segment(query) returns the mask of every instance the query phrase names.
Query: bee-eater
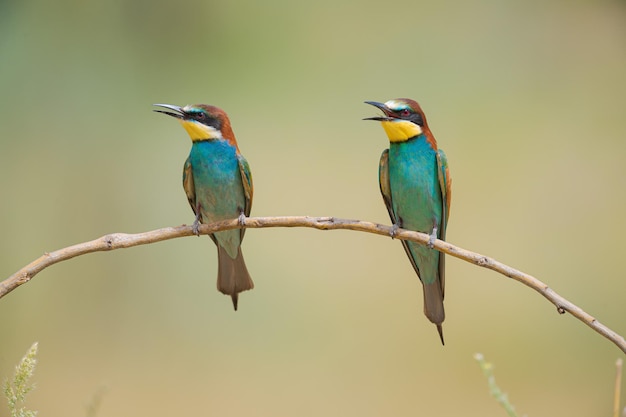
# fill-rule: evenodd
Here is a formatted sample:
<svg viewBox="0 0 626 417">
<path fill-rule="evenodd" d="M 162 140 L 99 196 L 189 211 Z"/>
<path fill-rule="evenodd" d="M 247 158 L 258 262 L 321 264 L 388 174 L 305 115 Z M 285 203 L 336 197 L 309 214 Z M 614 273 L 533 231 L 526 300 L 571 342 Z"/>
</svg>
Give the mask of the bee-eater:
<svg viewBox="0 0 626 417">
<path fill-rule="evenodd" d="M 376 107 L 385 114 L 381 117 L 373 117 L 365 119 L 380 121 L 389 139 L 390 147 L 382 152 L 379 165 L 379 184 L 384 201 L 395 229 L 400 228 L 422 232 L 430 235 L 429 248 L 403 239 L 402 243 L 412 265 L 423 285 L 424 299 L 424 312 L 428 319 L 437 326 L 442 344 L 444 344 L 442 324 L 445 318 L 444 306 L 445 262 L 444 254 L 432 249 L 435 238 L 444 240 L 450 210 L 451 182 L 446 156 L 442 149 L 438 149 L 437 143 L 427 124 L 426 118 L 418 103 L 411 99 L 401 98 L 382 103 L 369 101 L 365 102 Z"/>
<path fill-rule="evenodd" d="M 240 152 L 227 114 L 218 107 L 200 104 L 182 107 L 166 104 L 154 104 L 167 110 L 153 110 L 177 118 L 192 140 L 192 146 L 189 156 L 185 162 L 183 173 L 183 186 L 190 205 L 196 216 L 194 223 L 194 233 L 198 234 L 199 223 L 205 223 L 238 218 L 242 224 L 246 216 L 250 215 L 253 193 L 252 177 L 248 163 Z M 246 229 L 227 230 L 209 235 L 218 248 L 218 269 L 217 288 L 221 292 L 232 297 L 233 307 L 237 310 L 239 292 L 252 289 L 254 285 L 246 266 L 241 249 L 241 243 Z"/>
</svg>

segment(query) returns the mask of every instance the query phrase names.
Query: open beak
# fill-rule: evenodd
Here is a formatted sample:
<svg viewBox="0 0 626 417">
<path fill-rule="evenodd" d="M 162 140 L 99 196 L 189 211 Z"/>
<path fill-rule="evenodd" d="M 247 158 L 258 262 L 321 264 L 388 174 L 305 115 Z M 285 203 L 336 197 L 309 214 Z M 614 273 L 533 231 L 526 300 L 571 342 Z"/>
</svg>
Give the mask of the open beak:
<svg viewBox="0 0 626 417">
<path fill-rule="evenodd" d="M 185 113 L 181 107 L 173 105 L 165 104 L 154 104 L 154 106 L 162 107 L 170 110 L 172 111 L 160 110 L 153 110 L 153 111 L 165 114 L 175 118 L 182 119 L 184 120 L 185 116 Z"/>
<path fill-rule="evenodd" d="M 366 104 L 369 104 L 378 108 L 386 115 L 384 116 L 380 116 L 365 118 L 363 120 L 386 121 L 390 121 L 394 119 L 394 117 L 392 117 L 392 112 L 386 107 L 384 103 L 377 102 L 373 101 L 365 101 Z"/>
</svg>

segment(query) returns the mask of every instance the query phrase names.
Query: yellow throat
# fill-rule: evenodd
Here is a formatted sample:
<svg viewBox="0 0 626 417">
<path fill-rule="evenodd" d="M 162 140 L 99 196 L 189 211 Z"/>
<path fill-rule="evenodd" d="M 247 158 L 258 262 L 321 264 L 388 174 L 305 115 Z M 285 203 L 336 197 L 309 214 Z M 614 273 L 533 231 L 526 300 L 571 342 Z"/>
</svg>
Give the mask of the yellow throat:
<svg viewBox="0 0 626 417">
<path fill-rule="evenodd" d="M 382 126 L 384 129 L 388 137 L 390 142 L 402 142 L 406 141 L 411 138 L 415 137 L 422 134 L 422 130 L 420 126 L 416 124 L 405 120 L 395 119 L 391 121 L 381 121 Z"/>
<path fill-rule="evenodd" d="M 192 141 L 198 141 L 210 139 L 221 139 L 222 135 L 220 131 L 214 128 L 195 121 L 185 120 L 179 119 L 179 121 L 190 137 Z"/>
</svg>

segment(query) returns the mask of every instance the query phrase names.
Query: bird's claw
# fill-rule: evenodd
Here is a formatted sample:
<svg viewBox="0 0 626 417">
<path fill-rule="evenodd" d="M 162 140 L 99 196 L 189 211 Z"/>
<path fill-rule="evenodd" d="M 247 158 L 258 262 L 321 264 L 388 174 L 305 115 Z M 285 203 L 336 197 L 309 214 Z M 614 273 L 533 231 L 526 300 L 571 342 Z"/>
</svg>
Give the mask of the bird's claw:
<svg viewBox="0 0 626 417">
<path fill-rule="evenodd" d="M 244 226 L 246 225 L 246 217 L 244 213 L 242 212 L 241 212 L 238 218 L 239 225 L 243 227 Z"/>
<path fill-rule="evenodd" d="M 400 227 L 399 228 L 398 224 L 393 224 L 391 228 L 390 233 L 389 233 L 391 238 L 394 239 L 396 239 L 395 238 Z"/>
<path fill-rule="evenodd" d="M 199 228 L 201 217 L 201 207 L 199 203 L 196 206 L 195 210 L 194 210 L 196 214 L 195 219 L 192 226 L 192 231 L 194 235 L 199 236 L 200 236 Z"/>
<path fill-rule="evenodd" d="M 194 235 L 198 236 L 200 235 L 199 231 L 199 227 L 200 223 L 198 219 L 196 219 L 192 225 L 192 231 Z"/>
<path fill-rule="evenodd" d="M 437 227 L 434 227 L 430 235 L 429 234 L 429 239 L 427 245 L 431 250 L 432 248 L 433 250 L 435 241 L 437 238 L 437 231 L 438 231 Z"/>
</svg>

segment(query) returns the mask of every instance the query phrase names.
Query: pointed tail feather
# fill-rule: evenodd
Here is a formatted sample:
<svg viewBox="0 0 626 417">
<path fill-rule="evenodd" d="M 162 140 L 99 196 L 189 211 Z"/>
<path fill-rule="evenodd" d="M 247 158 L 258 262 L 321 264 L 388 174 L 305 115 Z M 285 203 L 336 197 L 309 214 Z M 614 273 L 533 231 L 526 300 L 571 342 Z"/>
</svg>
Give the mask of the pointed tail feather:
<svg viewBox="0 0 626 417">
<path fill-rule="evenodd" d="M 445 313 L 443 303 L 443 295 L 441 287 L 438 281 L 431 284 L 427 284 L 423 285 L 424 295 L 424 313 L 429 320 L 436 325 L 442 344 L 444 344 L 443 332 L 441 324 L 445 319 Z"/>
<path fill-rule="evenodd" d="M 219 291 L 226 295 L 230 295 L 233 302 L 234 309 L 237 310 L 239 293 L 254 288 L 254 284 L 247 269 L 240 246 L 238 250 L 237 257 L 233 259 L 228 254 L 225 249 L 218 244 L 218 272 L 217 287 Z"/>
<path fill-rule="evenodd" d="M 445 345 L 444 339 L 442 326 L 441 324 L 437 324 L 436 326 L 439 334 L 442 345 Z"/>
</svg>

